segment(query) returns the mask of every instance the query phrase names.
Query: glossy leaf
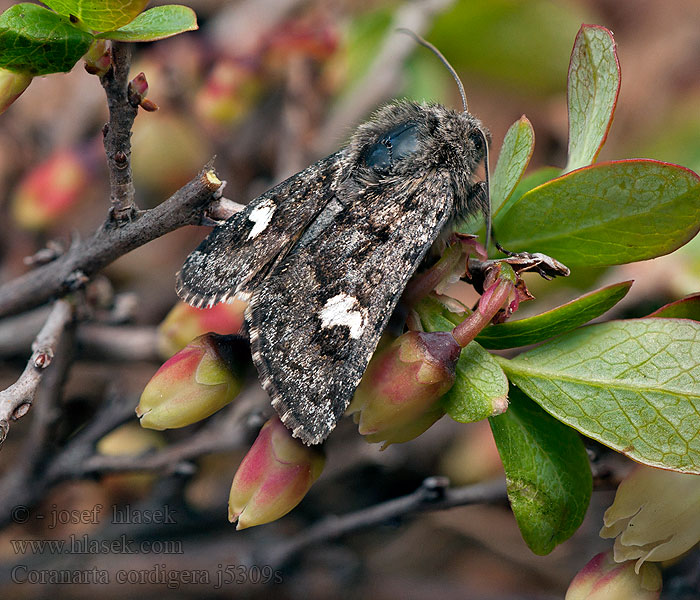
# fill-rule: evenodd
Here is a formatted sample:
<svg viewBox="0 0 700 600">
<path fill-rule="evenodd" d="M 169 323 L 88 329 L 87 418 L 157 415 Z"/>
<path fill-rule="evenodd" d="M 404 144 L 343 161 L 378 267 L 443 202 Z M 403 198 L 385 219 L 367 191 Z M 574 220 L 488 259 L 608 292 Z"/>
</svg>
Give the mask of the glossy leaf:
<svg viewBox="0 0 700 600">
<path fill-rule="evenodd" d="M 553 416 L 590 437 L 644 464 L 683 472 L 700 474 L 700 323 L 678 319 L 645 318 L 641 319 L 616 321 L 584 327 L 546 343 L 511 360 L 498 359 L 511 381 Z"/>
<path fill-rule="evenodd" d="M 475 339 L 484 347 L 490 349 L 504 349 L 538 343 L 576 328 L 601 315 L 611 308 L 625 296 L 632 285 L 631 280 L 611 285 L 580 297 L 559 307 L 532 317 L 489 326 L 482 331 Z"/>
<path fill-rule="evenodd" d="M 503 414 L 489 419 L 495 440 L 506 473 L 507 491 L 511 506 L 524 540 L 535 554 L 544 555 L 552 551 L 556 545 L 568 539 L 579 527 L 586 513 L 592 492 L 592 477 L 587 454 L 581 439 L 575 431 L 550 416 L 516 388 L 511 388 L 509 409 Z"/>
<path fill-rule="evenodd" d="M 700 293 L 696 293 L 688 296 L 684 298 L 661 307 L 649 315 L 649 317 L 672 318 L 685 318 L 700 321 Z"/>
<path fill-rule="evenodd" d="M 198 26 L 195 12 L 188 7 L 177 5 L 167 5 L 153 8 L 142 13 L 132 21 L 120 29 L 101 33 L 96 37 L 122 41 L 151 41 L 166 38 L 187 31 L 196 30 Z"/>
<path fill-rule="evenodd" d="M 119 28 L 127 24 L 137 17 L 145 8 L 149 0 L 42 0 L 42 2 L 61 15 L 77 18 L 80 24 L 93 31 L 105 31 Z"/>
<path fill-rule="evenodd" d="M 455 384 L 441 399 L 442 407 L 451 418 L 459 422 L 466 423 L 478 421 L 488 417 L 503 413 L 507 407 L 508 381 L 503 371 L 493 355 L 489 354 L 477 342 L 472 342 L 462 351 L 456 367 L 456 377 Z"/>
<path fill-rule="evenodd" d="M 595 161 L 606 139 L 612 120 L 620 88 L 620 68 L 617 56 L 615 42 L 611 32 L 604 27 L 583 24 L 576 37 L 570 61 L 567 87 L 569 122 L 569 136 L 568 161 L 565 172 L 589 165 Z"/>
<path fill-rule="evenodd" d="M 92 35 L 73 26 L 68 19 L 35 4 L 22 3 L 11 7 L 0 16 L 0 67 L 13 71 L 34 75 L 43 75 L 52 73 L 69 71 L 88 49 L 93 39 Z"/>
<path fill-rule="evenodd" d="M 639 159 L 603 163 L 574 171 L 535 188 L 521 197 L 505 211 L 500 210 L 494 219 L 500 244 L 512 251 L 530 250 L 547 254 L 570 266 L 604 266 L 648 259 L 670 253 L 694 237 L 700 227 L 700 178 L 694 172 L 679 166 L 651 160 Z"/>
<path fill-rule="evenodd" d="M 491 208 L 494 213 L 511 195 L 522 176 L 531 158 L 534 148 L 534 130 L 529 120 L 524 115 L 511 126 L 505 136 L 491 183 Z"/>
</svg>

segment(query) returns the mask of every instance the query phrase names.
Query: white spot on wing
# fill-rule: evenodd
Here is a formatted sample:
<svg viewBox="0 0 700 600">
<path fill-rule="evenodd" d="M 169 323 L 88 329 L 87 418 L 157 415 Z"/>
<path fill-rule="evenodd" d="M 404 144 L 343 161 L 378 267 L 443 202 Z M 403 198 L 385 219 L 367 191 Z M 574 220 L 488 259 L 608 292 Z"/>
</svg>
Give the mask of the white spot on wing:
<svg viewBox="0 0 700 600">
<path fill-rule="evenodd" d="M 248 220 L 255 224 L 254 225 L 248 235 L 248 240 L 255 238 L 267 228 L 276 210 L 276 205 L 269 199 L 252 209 L 248 217 Z"/>
<path fill-rule="evenodd" d="M 360 305 L 357 299 L 344 293 L 342 293 L 328 299 L 320 313 L 321 324 L 323 328 L 329 328 L 335 326 L 346 326 L 349 328 L 350 338 L 357 339 L 361 336 L 365 326 L 365 311 Z"/>
</svg>

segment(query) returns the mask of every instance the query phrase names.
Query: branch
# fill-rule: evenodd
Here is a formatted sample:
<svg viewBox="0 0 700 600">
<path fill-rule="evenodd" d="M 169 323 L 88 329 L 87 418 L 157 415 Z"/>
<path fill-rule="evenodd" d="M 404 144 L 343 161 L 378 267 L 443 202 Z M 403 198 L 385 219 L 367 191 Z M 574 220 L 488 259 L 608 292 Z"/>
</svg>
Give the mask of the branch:
<svg viewBox="0 0 700 600">
<path fill-rule="evenodd" d="M 131 44 L 116 43 L 112 44 L 112 66 L 100 80 L 107 97 L 110 119 L 103 129 L 105 150 L 109 173 L 111 190 L 110 197 L 111 203 L 110 216 L 118 225 L 131 220 L 136 211 L 135 194 L 131 166 L 131 129 L 139 107 L 131 103 L 128 96 L 128 78 L 131 59 Z"/>
<path fill-rule="evenodd" d="M 0 393 L 0 448 L 9 430 L 11 420 L 17 420 L 26 414 L 34 401 L 38 387 L 44 375 L 45 369 L 50 365 L 53 358 L 62 333 L 73 318 L 73 310 L 71 304 L 63 300 L 59 300 L 55 304 L 46 322 L 37 336 L 32 346 L 33 353 L 22 374 L 16 382 Z"/>
<path fill-rule="evenodd" d="M 138 213 L 133 220 L 118 228 L 109 220 L 98 229 L 90 239 L 75 244 L 63 255 L 54 261 L 38 268 L 0 287 L 0 317 L 23 311 L 41 304 L 53 297 L 60 296 L 75 290 L 96 273 L 124 254 L 182 226 L 201 222 L 201 210 L 213 200 L 222 184 L 216 176 L 214 171 L 207 166 L 198 175 L 169 198 L 155 208 Z"/>
<path fill-rule="evenodd" d="M 410 494 L 361 510 L 342 516 L 329 516 L 287 541 L 278 543 L 261 558 L 263 564 L 272 564 L 278 569 L 307 547 L 329 541 L 359 530 L 380 525 L 389 521 L 419 513 L 481 503 L 501 503 L 507 500 L 505 482 L 500 480 L 450 489 L 448 479 L 444 477 L 428 477 L 418 489 Z"/>
</svg>

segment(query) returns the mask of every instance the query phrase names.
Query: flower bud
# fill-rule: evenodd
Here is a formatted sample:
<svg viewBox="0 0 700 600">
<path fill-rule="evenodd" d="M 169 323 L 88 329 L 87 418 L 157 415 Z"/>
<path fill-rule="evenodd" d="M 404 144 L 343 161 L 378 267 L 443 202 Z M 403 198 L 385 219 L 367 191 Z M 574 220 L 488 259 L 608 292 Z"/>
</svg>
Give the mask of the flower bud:
<svg viewBox="0 0 700 600">
<path fill-rule="evenodd" d="M 171 310 L 158 328 L 157 337 L 157 344 L 160 355 L 164 358 L 168 358 L 183 348 L 195 338 L 208 332 L 224 335 L 239 333 L 243 324 L 246 302 L 235 300 L 230 303 L 222 302 L 210 308 L 200 309 L 191 306 L 183 302 L 178 302 Z"/>
<path fill-rule="evenodd" d="M 137 456 L 162 449 L 166 444 L 163 434 L 154 431 L 141 428 L 136 423 L 130 422 L 115 429 L 99 440 L 95 448 L 99 454 L 109 456 Z M 107 490 L 112 498 L 127 499 L 144 496 L 148 493 L 158 476 L 155 472 L 117 472 L 103 474 L 100 480 L 101 485 Z"/>
<path fill-rule="evenodd" d="M 0 68 L 0 114 L 4 112 L 25 90 L 29 85 L 34 77 L 25 73 L 20 73 Z"/>
<path fill-rule="evenodd" d="M 280 518 L 293 509 L 303 498 L 322 471 L 325 463 L 325 457 L 319 448 L 304 445 L 300 440 L 293 438 L 291 433 L 276 415 L 265 423 L 253 445 L 242 461 L 234 477 L 229 498 L 229 521 L 237 523 L 237 530 L 270 522 Z"/>
<path fill-rule="evenodd" d="M 408 441 L 421 434 L 444 414 L 437 400 L 454 385 L 456 363 L 462 350 L 449 332 L 434 332 L 430 333 L 411 331 L 401 336 L 388 346 L 376 352 L 369 364 L 348 411 L 359 425 L 359 431 L 370 442 L 385 442 L 383 448 L 390 444 Z"/>
<path fill-rule="evenodd" d="M 71 149 L 65 149 L 56 152 L 47 160 L 33 168 L 21 181 L 12 198 L 12 213 L 16 222 L 26 229 L 39 230 L 48 226 L 73 209 L 87 191 L 91 180 L 91 172 L 89 167 L 90 157 Z"/>
<path fill-rule="evenodd" d="M 599 534 L 604 538 L 616 538 L 614 549 L 616 561 L 637 560 L 637 569 L 647 560 L 666 561 L 681 555 L 700 541 L 700 476 L 667 471 L 639 465 L 618 487 L 614 501 L 604 515 L 604 526 Z"/>
<path fill-rule="evenodd" d="M 234 362 L 230 337 L 208 333 L 197 338 L 163 364 L 146 386 L 136 409 L 142 427 L 159 430 L 182 427 L 192 424 L 209 416 L 231 402 L 241 389 L 241 376 L 232 370 Z"/>
<path fill-rule="evenodd" d="M 108 40 L 99 39 L 95 39 L 92 43 L 88 51 L 83 57 L 85 64 L 85 69 L 88 73 L 101 77 L 106 74 L 111 66 L 111 59 L 110 44 Z"/>
<path fill-rule="evenodd" d="M 660 572 L 656 565 L 648 564 L 643 565 L 639 573 L 635 572 L 634 563 L 630 561 L 621 563 L 615 562 L 610 551 L 595 556 L 573 579 L 566 593 L 565 600 L 657 600 L 660 596 L 662 581 Z"/>
</svg>

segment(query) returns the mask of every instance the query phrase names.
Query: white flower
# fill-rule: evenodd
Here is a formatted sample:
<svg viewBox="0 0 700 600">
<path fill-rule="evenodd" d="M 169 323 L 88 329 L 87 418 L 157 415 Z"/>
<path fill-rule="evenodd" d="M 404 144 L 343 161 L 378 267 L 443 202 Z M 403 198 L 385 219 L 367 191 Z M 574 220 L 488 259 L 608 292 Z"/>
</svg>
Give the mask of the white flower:
<svg viewBox="0 0 700 600">
<path fill-rule="evenodd" d="M 604 515 L 604 526 L 599 535 L 604 538 L 616 538 L 614 546 L 614 557 L 617 562 L 637 559 L 636 572 L 645 561 L 662 561 L 674 558 L 684 553 L 700 541 L 700 476 L 656 469 L 640 465 L 620 484 L 614 501 Z"/>
</svg>

